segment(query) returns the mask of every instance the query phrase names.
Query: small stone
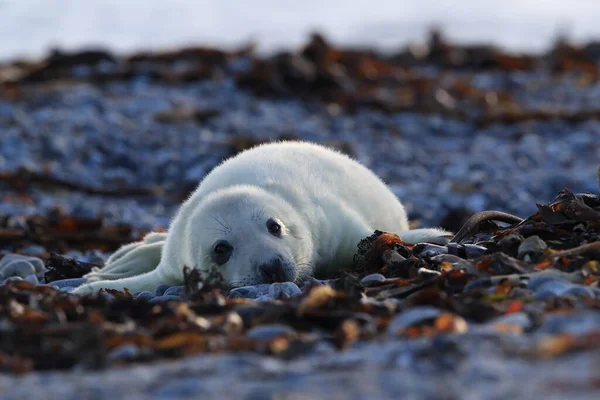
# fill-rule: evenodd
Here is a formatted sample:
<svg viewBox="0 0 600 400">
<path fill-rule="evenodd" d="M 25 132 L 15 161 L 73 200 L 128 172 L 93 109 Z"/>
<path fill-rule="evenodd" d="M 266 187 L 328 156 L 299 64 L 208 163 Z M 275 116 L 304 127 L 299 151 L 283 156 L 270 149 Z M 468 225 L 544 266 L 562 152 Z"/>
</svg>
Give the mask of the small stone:
<svg viewBox="0 0 600 400">
<path fill-rule="evenodd" d="M 24 279 L 18 276 L 13 276 L 5 279 L 4 279 L 2 283 L 5 284 L 9 282 L 23 281 L 22 280 Z"/>
<path fill-rule="evenodd" d="M 25 260 L 21 259 L 12 261 L 4 265 L 0 271 L 0 279 L 5 279 L 10 277 L 17 276 L 23 278 L 29 275 L 36 273 L 35 267 L 29 262 Z"/>
<path fill-rule="evenodd" d="M 524 260 L 528 262 L 536 262 L 539 258 L 548 248 L 545 242 L 537 236 L 535 235 L 529 237 L 523 241 L 520 245 L 518 249 L 518 258 Z"/>
<path fill-rule="evenodd" d="M 257 301 L 262 302 L 272 301 L 274 300 L 270 295 L 266 294 L 265 295 L 261 295 L 254 299 Z"/>
<path fill-rule="evenodd" d="M 366 276 L 362 278 L 360 282 L 362 285 L 367 287 L 380 282 L 384 282 L 387 278 L 383 275 L 378 273 L 374 273 Z"/>
<path fill-rule="evenodd" d="M 439 309 L 429 306 L 415 306 L 417 307 L 410 308 L 394 317 L 391 321 L 388 328 L 388 333 L 395 336 L 400 332 L 414 325 L 436 319 L 441 313 Z"/>
<path fill-rule="evenodd" d="M 592 298 L 592 299 L 596 297 L 596 294 L 593 289 L 585 286 L 575 285 L 574 286 L 570 288 L 562 293 L 562 296 L 574 296 L 580 298 Z"/>
<path fill-rule="evenodd" d="M 449 244 L 449 247 L 432 244 L 426 243 L 428 244 L 425 244 L 419 245 L 420 251 L 418 254 L 422 257 L 431 257 L 442 254 L 446 254 L 450 251 L 450 247 L 453 243 Z"/>
<path fill-rule="evenodd" d="M 164 292 L 164 295 L 174 296 L 178 296 L 181 297 L 184 293 L 185 287 L 183 286 L 172 286 Z"/>
<path fill-rule="evenodd" d="M 0 261 L 0 270 L 10 263 L 14 261 L 25 261 L 30 263 L 34 268 L 36 272 L 41 272 L 45 269 L 44 265 L 44 261 L 36 257 L 27 256 L 19 254 L 12 253 L 4 256 Z"/>
<path fill-rule="evenodd" d="M 269 292 L 271 284 L 260 284 L 258 285 L 256 285 L 255 288 L 256 289 L 258 294 L 261 295 L 267 294 Z"/>
<path fill-rule="evenodd" d="M 30 283 L 38 285 L 37 284 L 40 282 L 35 274 L 32 274 L 25 277 L 24 280 Z"/>
<path fill-rule="evenodd" d="M 228 298 L 234 299 L 235 298 L 247 298 L 252 299 L 256 298 L 258 294 L 257 291 L 256 287 L 252 286 L 244 286 L 246 287 L 241 287 L 232 289 L 228 294 Z"/>
<path fill-rule="evenodd" d="M 38 245 L 31 245 L 22 249 L 21 251 L 24 255 L 33 257 L 37 258 L 39 256 L 46 255 L 47 252 L 45 247 Z"/>
<path fill-rule="evenodd" d="M 526 313 L 522 312 L 512 313 L 503 315 L 485 323 L 484 326 L 488 327 L 497 328 L 499 329 L 503 326 L 517 326 L 524 331 L 525 331 L 532 327 L 533 323 L 530 317 Z"/>
<path fill-rule="evenodd" d="M 264 325 L 260 325 L 252 328 L 247 332 L 246 337 L 253 339 L 266 341 L 271 340 L 277 337 L 283 336 L 287 336 L 295 334 L 295 331 L 290 326 L 283 324 L 266 324 Z"/>
<path fill-rule="evenodd" d="M 487 250 L 487 248 L 479 245 L 471 244 L 464 244 L 465 253 L 467 259 L 477 259 L 483 256 L 484 254 Z"/>
<path fill-rule="evenodd" d="M 134 359 L 140 355 L 140 351 L 139 347 L 133 344 L 124 344 L 109 351 L 106 356 L 110 360 L 130 360 Z"/>
<path fill-rule="evenodd" d="M 143 299 L 149 301 L 155 298 L 156 296 L 153 292 L 143 291 L 144 292 L 140 292 L 135 295 L 135 298 L 139 299 Z"/>
<path fill-rule="evenodd" d="M 52 285 L 57 287 L 60 288 L 67 286 L 72 287 L 77 287 L 87 283 L 87 279 L 85 278 L 73 278 L 71 279 L 67 279 L 54 281 L 53 280 Z"/>
<path fill-rule="evenodd" d="M 171 287 L 170 285 L 164 284 L 159 284 L 155 289 L 154 294 L 157 296 L 162 296 L 165 292 L 165 291 Z"/>
<path fill-rule="evenodd" d="M 165 303 L 169 301 L 179 301 L 183 300 L 178 296 L 168 295 L 163 295 L 161 296 L 157 296 L 149 301 L 151 302 L 149 303 Z"/>
<path fill-rule="evenodd" d="M 274 283 L 270 285 L 269 291 L 269 295 L 274 299 L 287 299 L 293 296 L 301 293 L 301 291 L 295 283 L 291 282 L 285 282 L 281 283 Z"/>
</svg>

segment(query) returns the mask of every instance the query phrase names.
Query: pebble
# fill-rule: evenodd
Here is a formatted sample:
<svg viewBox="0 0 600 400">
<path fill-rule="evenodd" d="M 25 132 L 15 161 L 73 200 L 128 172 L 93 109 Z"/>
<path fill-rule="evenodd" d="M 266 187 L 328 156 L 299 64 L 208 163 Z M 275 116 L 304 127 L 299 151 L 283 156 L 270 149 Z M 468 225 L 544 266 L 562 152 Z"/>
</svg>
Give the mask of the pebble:
<svg viewBox="0 0 600 400">
<path fill-rule="evenodd" d="M 138 299 L 151 300 L 155 298 L 156 296 L 153 292 L 143 291 L 145 292 L 140 292 L 135 294 L 134 297 L 136 297 Z"/>
<path fill-rule="evenodd" d="M 87 279 L 85 278 L 71 278 L 73 279 L 69 279 L 59 280 L 51 282 L 52 285 L 60 288 L 65 287 L 77 287 L 87 283 Z"/>
<path fill-rule="evenodd" d="M 24 280 L 30 283 L 38 285 L 37 284 L 40 282 L 35 274 L 32 274 L 25 277 Z"/>
<path fill-rule="evenodd" d="M 290 326 L 283 324 L 266 324 L 264 325 L 260 325 L 252 328 L 246 333 L 246 337 L 253 339 L 267 341 L 275 338 L 281 336 L 288 336 L 293 334 L 296 332 Z"/>
<path fill-rule="evenodd" d="M 27 262 L 33 266 L 36 273 L 41 272 L 45 270 L 44 263 L 40 258 L 11 253 L 12 254 L 6 254 L 0 261 L 0 270 L 2 270 L 6 265 L 11 263 L 14 261 L 23 261 Z"/>
<path fill-rule="evenodd" d="M 228 298 L 246 298 L 253 299 L 257 297 L 258 296 L 258 292 L 255 286 L 245 286 L 243 287 L 235 288 L 231 290 L 228 294 Z"/>
<path fill-rule="evenodd" d="M 3 265 L 0 270 L 0 279 L 5 279 L 10 277 L 17 276 L 22 278 L 36 273 L 35 267 L 28 261 L 24 260 L 14 260 Z"/>
<path fill-rule="evenodd" d="M 293 296 L 298 295 L 302 292 L 300 289 L 295 283 L 291 282 L 284 282 L 282 283 L 274 283 L 270 285 L 269 292 L 269 296 L 274 299 L 287 299 Z"/>
<path fill-rule="evenodd" d="M 529 237 L 522 242 L 518 248 L 518 258 L 523 260 L 527 262 L 534 262 L 546 251 L 548 247 L 544 241 L 537 236 L 534 235 Z"/>
<path fill-rule="evenodd" d="M 165 291 L 164 290 L 164 295 L 167 296 L 177 296 L 181 297 L 184 294 L 185 288 L 184 286 L 171 286 L 170 288 Z"/>
<path fill-rule="evenodd" d="M 387 279 L 384 275 L 378 273 L 374 273 L 366 276 L 362 278 L 360 282 L 363 286 L 368 287 L 372 285 L 378 283 L 383 282 Z"/>
<path fill-rule="evenodd" d="M 525 332 L 533 326 L 533 322 L 530 317 L 526 313 L 522 312 L 512 313 L 503 315 L 485 323 L 483 326 L 485 327 L 494 328 L 499 327 L 502 325 L 513 325 L 521 327 Z"/>
<path fill-rule="evenodd" d="M 160 295 L 162 296 L 157 296 L 149 300 L 151 304 L 152 303 L 164 303 L 170 301 L 182 301 L 181 297 L 177 296 L 169 295 Z"/>
<path fill-rule="evenodd" d="M 406 329 L 411 326 L 430 320 L 437 318 L 441 313 L 440 309 L 430 306 L 416 306 L 400 313 L 391 320 L 388 329 L 388 334 L 395 336 L 398 332 Z"/>
<path fill-rule="evenodd" d="M 133 344 L 124 344 L 109 351 L 106 355 L 107 359 L 114 361 L 121 360 L 123 361 L 128 360 L 132 360 L 140 355 L 140 350 L 138 346 Z"/>
<path fill-rule="evenodd" d="M 155 289 L 154 294 L 157 296 L 162 296 L 165 292 L 167 290 L 172 286 L 165 284 L 159 284 Z"/>
<path fill-rule="evenodd" d="M 10 282 L 22 281 L 24 279 L 21 277 L 17 276 L 13 276 L 8 278 L 7 278 L 2 281 L 3 284 Z"/>
</svg>

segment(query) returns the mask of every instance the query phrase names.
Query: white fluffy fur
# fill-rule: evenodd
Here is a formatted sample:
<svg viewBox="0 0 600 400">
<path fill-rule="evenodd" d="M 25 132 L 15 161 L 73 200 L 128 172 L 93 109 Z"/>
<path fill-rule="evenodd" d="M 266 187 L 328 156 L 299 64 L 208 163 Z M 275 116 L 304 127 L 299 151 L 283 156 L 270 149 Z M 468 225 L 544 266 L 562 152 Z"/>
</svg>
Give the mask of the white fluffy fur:
<svg viewBox="0 0 600 400">
<path fill-rule="evenodd" d="M 167 234 L 152 233 L 142 241 L 125 246 L 114 254 L 103 269 L 89 274 L 90 283 L 77 289 L 75 293 L 90 293 L 103 288 L 128 289 L 132 292 L 152 290 L 160 283 L 183 284 L 183 266 L 189 266 L 205 270 L 218 267 L 226 280 L 233 286 L 256 284 L 261 282 L 256 270 L 257 264 L 279 254 L 293 270 L 297 281 L 310 274 L 346 268 L 351 265 L 359 241 L 378 230 L 396 233 L 409 243 L 428 241 L 446 242 L 450 233 L 437 229 L 409 230 L 406 213 L 401 203 L 382 181 L 371 171 L 343 154 L 315 144 L 296 142 L 280 142 L 258 146 L 243 152 L 225 161 L 206 176 L 189 199 L 185 201 L 172 221 Z M 215 240 L 228 240 L 234 247 L 232 258 L 220 268 L 210 258 Z M 281 223 L 283 235 L 280 239 L 269 234 L 265 225 L 268 218 L 275 218 Z"/>
</svg>

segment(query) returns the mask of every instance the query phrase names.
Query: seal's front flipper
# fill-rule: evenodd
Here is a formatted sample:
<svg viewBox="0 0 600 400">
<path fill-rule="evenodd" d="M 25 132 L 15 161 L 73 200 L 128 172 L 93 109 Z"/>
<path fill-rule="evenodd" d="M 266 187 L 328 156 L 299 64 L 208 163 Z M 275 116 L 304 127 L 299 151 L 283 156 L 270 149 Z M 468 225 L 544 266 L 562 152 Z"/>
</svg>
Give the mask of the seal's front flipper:
<svg viewBox="0 0 600 400">
<path fill-rule="evenodd" d="M 90 282 L 94 282 L 104 280 L 113 280 L 125 278 L 143 274 L 155 270 L 160 262 L 162 250 L 166 239 L 166 233 L 157 233 L 153 232 L 145 236 L 143 241 L 132 243 L 122 247 L 109 258 L 105 266 L 101 269 L 88 273 L 85 277 Z"/>
<path fill-rule="evenodd" d="M 453 236 L 453 234 L 449 232 L 442 229 L 436 228 L 420 228 L 422 229 L 417 229 L 405 231 L 396 234 L 405 242 L 411 244 L 421 243 L 425 242 L 429 242 L 439 244 L 448 244 Z"/>
<path fill-rule="evenodd" d="M 154 291 L 159 284 L 179 285 L 182 283 L 162 276 L 155 270 L 150 272 L 140 275 L 122 279 L 112 280 L 107 280 L 90 283 L 81 286 L 75 289 L 72 293 L 81 295 L 86 294 L 92 294 L 104 289 L 114 289 L 120 291 L 124 291 L 125 288 L 132 294 L 143 291 Z"/>
</svg>

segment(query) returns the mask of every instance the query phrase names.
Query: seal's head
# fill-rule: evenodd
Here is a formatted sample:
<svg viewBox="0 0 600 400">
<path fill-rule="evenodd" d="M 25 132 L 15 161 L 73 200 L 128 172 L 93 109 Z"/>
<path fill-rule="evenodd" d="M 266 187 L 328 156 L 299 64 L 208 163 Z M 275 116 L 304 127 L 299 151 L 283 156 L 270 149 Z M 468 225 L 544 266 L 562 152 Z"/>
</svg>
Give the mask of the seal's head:
<svg viewBox="0 0 600 400">
<path fill-rule="evenodd" d="M 249 186 L 235 186 L 212 193 L 204 198 L 185 222 L 187 244 L 181 248 L 185 262 L 203 270 L 217 268 L 230 286 L 234 287 L 257 284 L 300 280 L 312 272 L 313 248 L 311 231 L 299 214 L 292 206 L 280 197 L 257 187 Z"/>
</svg>

